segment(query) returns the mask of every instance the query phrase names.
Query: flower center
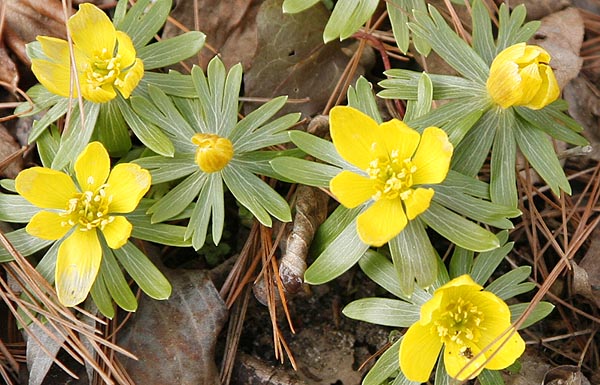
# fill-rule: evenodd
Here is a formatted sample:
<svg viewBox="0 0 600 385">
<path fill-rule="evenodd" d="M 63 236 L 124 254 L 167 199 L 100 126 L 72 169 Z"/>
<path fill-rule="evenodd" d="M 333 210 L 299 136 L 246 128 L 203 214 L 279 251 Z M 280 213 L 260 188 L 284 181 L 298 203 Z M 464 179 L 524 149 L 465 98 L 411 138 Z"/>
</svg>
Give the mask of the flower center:
<svg viewBox="0 0 600 385">
<path fill-rule="evenodd" d="M 67 219 L 60 225 L 71 227 L 79 224 L 79 230 L 86 231 L 91 230 L 97 227 L 103 230 L 105 226 L 114 220 L 113 216 L 108 215 L 108 207 L 112 200 L 112 196 L 107 196 L 105 192 L 106 183 L 94 191 L 86 191 L 76 194 L 67 202 L 66 212 L 59 214 Z"/>
<path fill-rule="evenodd" d="M 412 192 L 413 178 L 413 174 L 416 172 L 417 168 L 412 162 L 410 158 L 404 159 L 399 159 L 398 150 L 393 150 L 388 158 L 377 158 L 372 161 L 366 171 L 371 179 L 376 181 L 375 187 L 377 191 L 372 198 L 377 201 L 382 198 L 391 199 L 395 199 L 399 197 L 403 200 L 407 199 Z"/>
<path fill-rule="evenodd" d="M 195 160 L 201 170 L 208 173 L 219 171 L 225 167 L 233 157 L 234 152 L 232 143 L 229 139 L 221 137 L 215 134 L 196 133 L 191 140 L 197 147 L 195 155 Z"/>
<path fill-rule="evenodd" d="M 483 313 L 476 308 L 472 303 L 460 298 L 458 300 L 450 303 L 443 309 L 441 309 L 432 326 L 432 333 L 439 335 L 443 343 L 454 343 L 462 346 L 461 353 L 466 354 L 470 354 L 470 350 L 464 345 L 477 342 L 480 336 L 482 328 L 481 323 L 484 319 Z"/>
<path fill-rule="evenodd" d="M 123 81 L 118 78 L 121 72 L 121 55 L 117 54 L 113 57 L 113 53 L 104 48 L 102 51 L 93 56 L 90 60 L 90 65 L 87 70 L 87 82 L 95 88 L 99 88 L 106 84 L 111 84 L 120 85 Z"/>
</svg>

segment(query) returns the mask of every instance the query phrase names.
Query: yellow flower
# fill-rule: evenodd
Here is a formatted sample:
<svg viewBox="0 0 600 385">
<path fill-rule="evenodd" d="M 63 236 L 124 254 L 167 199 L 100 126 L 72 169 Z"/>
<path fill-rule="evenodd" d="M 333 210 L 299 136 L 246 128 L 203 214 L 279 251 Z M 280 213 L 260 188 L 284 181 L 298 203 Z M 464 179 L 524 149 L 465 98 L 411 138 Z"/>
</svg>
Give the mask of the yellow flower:
<svg viewBox="0 0 600 385">
<path fill-rule="evenodd" d="M 499 370 L 508 367 L 524 352 L 525 343 L 518 333 L 511 329 L 510 310 L 504 301 L 491 292 L 482 291 L 482 287 L 476 283 L 466 274 L 453 280 L 436 290 L 432 298 L 421 307 L 419 321 L 412 325 L 404 335 L 400 348 L 400 367 L 406 378 L 412 381 L 423 382 L 427 381 L 443 345 L 444 347 L 444 364 L 449 375 L 461 381 L 475 377 L 484 369 Z M 488 348 L 481 354 L 484 348 Z"/>
<path fill-rule="evenodd" d="M 111 249 L 118 249 L 126 243 L 132 231 L 132 225 L 125 217 L 115 214 L 128 213 L 134 210 L 143 196 L 149 189 L 151 182 L 150 173 L 136 164 L 124 163 L 116 165 L 111 172 L 109 154 L 100 142 L 91 142 L 81 153 L 74 164 L 75 178 L 60 171 L 42 167 L 33 167 L 20 172 L 15 181 L 17 192 L 35 206 L 44 209 L 33 216 L 26 229 L 29 234 L 46 240 L 58 240 L 67 236 L 59 246 L 55 272 L 55 282 L 59 300 L 66 306 L 75 306 L 86 298 L 99 270 L 102 257 L 102 251 L 99 236 L 99 231 Z"/>
<path fill-rule="evenodd" d="M 230 140 L 214 134 L 197 133 L 191 138 L 192 143 L 198 146 L 195 153 L 195 161 L 201 170 L 207 173 L 219 171 L 225 167 L 233 157 L 234 153 L 233 146 Z"/>
<path fill-rule="evenodd" d="M 550 55 L 541 47 L 520 43 L 509 47 L 498 54 L 492 63 L 489 76 L 486 85 L 489 94 L 494 101 L 504 109 L 513 106 L 523 106 L 533 109 L 540 109 L 556 100 L 559 96 L 560 90 L 552 69 L 549 65 Z"/>
<path fill-rule="evenodd" d="M 427 127 L 422 135 L 402 122 L 396 119 L 378 125 L 372 118 L 353 108 L 344 106 L 337 106 L 330 111 L 330 128 L 333 144 L 342 158 L 364 172 L 358 173 L 347 170 L 342 171 L 330 181 L 330 189 L 339 202 L 350 209 L 370 200 L 375 202 L 357 217 L 357 229 L 360 239 L 368 245 L 381 246 L 402 231 L 408 222 L 427 210 L 434 194 L 433 189 L 418 186 L 441 183 L 445 178 L 449 168 L 453 148 L 445 132 L 437 127 Z"/>
<path fill-rule="evenodd" d="M 136 52 L 130 37 L 123 32 L 117 31 L 107 15 L 102 10 L 91 4 L 85 3 L 80 5 L 78 12 L 69 19 L 68 26 L 72 39 L 79 84 L 83 98 L 92 102 L 99 103 L 107 102 L 116 97 L 115 87 L 121 93 L 124 98 L 128 98 L 139 82 L 143 75 L 144 67 L 142 61 L 136 57 Z M 70 97 L 71 81 L 70 56 L 68 43 L 64 40 L 45 36 L 38 36 L 37 39 L 41 45 L 42 50 L 48 59 L 32 59 L 32 70 L 40 82 L 51 92 L 64 97 Z M 77 97 L 77 86 L 73 85 L 73 97 Z"/>
</svg>

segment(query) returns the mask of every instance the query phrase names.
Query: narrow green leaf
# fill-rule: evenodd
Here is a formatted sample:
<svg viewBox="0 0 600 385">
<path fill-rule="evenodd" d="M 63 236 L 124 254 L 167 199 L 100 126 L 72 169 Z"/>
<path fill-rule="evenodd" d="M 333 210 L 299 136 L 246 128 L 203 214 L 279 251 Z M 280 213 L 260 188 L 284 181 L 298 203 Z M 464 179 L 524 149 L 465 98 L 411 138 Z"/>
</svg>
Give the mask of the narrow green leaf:
<svg viewBox="0 0 600 385">
<path fill-rule="evenodd" d="M 32 116 L 50 108 L 62 100 L 68 100 L 68 99 L 52 93 L 40 84 L 36 84 L 27 90 L 27 95 L 33 100 L 33 105 L 26 101 L 18 105 L 15 109 L 13 113 L 21 117 Z M 34 42 L 27 44 L 27 52 L 29 52 L 29 46 L 34 44 L 39 46 L 39 42 L 35 41 Z M 29 136 L 33 136 L 31 132 Z M 32 59 L 31 55 L 29 59 Z"/>
<path fill-rule="evenodd" d="M 303 151 L 311 156 L 338 167 L 352 170 L 353 166 L 343 159 L 336 150 L 332 142 L 325 140 L 313 135 L 300 131 L 290 131 L 289 134 L 291 141 Z"/>
<path fill-rule="evenodd" d="M 455 147 L 454 155 L 452 161 L 451 168 L 456 171 L 465 175 L 474 177 L 478 174 L 486 159 L 492 145 L 497 122 L 497 115 L 492 111 L 487 111 L 469 132 L 465 135 L 463 140 Z"/>
<path fill-rule="evenodd" d="M 484 369 L 477 377 L 481 385 L 505 385 L 504 379 L 503 379 L 500 371 L 494 371 L 492 370 Z"/>
<path fill-rule="evenodd" d="M 190 31 L 183 34 L 142 47 L 136 54 L 144 62 L 144 70 L 148 70 L 165 67 L 186 59 L 194 55 L 203 47 L 206 36 L 204 33 L 197 31 Z"/>
<path fill-rule="evenodd" d="M 57 121 L 61 117 L 66 114 L 68 108 L 69 102 L 69 98 L 61 98 L 49 109 L 43 117 L 39 120 L 34 121 L 31 131 L 29 134 L 28 141 L 29 144 L 33 143 L 49 126 Z M 72 102 L 76 104 L 77 100 Z"/>
<path fill-rule="evenodd" d="M 116 29 L 120 29 L 120 25 L 122 22 L 125 16 L 127 9 L 128 1 L 126 0 L 118 0 L 117 4 L 114 10 L 113 19 L 113 25 L 114 23 Z"/>
<path fill-rule="evenodd" d="M 473 48 L 478 54 L 485 61 L 488 66 L 490 66 L 496 54 L 494 40 L 492 32 L 492 27 L 489 10 L 484 2 L 480 0 L 473 1 L 471 16 L 472 14 L 473 26 Z"/>
<path fill-rule="evenodd" d="M 283 116 L 259 128 L 244 142 L 239 141 L 238 145 L 233 148 L 240 152 L 246 152 L 253 151 L 288 142 L 290 140 L 288 133 L 284 131 L 297 123 L 301 115 L 298 113 L 291 113 Z"/>
<path fill-rule="evenodd" d="M 521 42 L 522 40 L 517 41 L 516 37 L 526 17 L 526 7 L 522 4 L 513 8 L 512 13 L 509 12 L 509 8 L 506 4 L 502 4 L 499 9 L 498 18 L 499 16 L 499 23 L 496 53 L 497 54 L 506 48 L 514 44 Z"/>
<path fill-rule="evenodd" d="M 408 20 L 408 15 L 411 10 L 405 8 L 402 3 L 405 3 L 400 0 L 391 0 L 386 2 L 386 7 L 392 28 L 392 30 L 397 46 L 404 55 L 408 52 L 410 40 L 410 32 L 407 24 Z"/>
<path fill-rule="evenodd" d="M 115 310 L 113 304 L 112 298 L 107 288 L 101 272 L 94 282 L 90 291 L 91 296 L 99 311 L 107 318 L 112 319 L 115 314 Z"/>
<path fill-rule="evenodd" d="M 94 135 L 99 141 L 103 143 L 110 155 L 118 157 L 125 155 L 130 149 L 132 145 L 127 124 L 124 119 L 117 104 L 113 101 L 100 104 L 100 109 L 97 123 L 97 127 L 94 131 Z"/>
<path fill-rule="evenodd" d="M 514 243 L 512 242 L 504 245 L 503 246 L 490 251 L 480 253 L 475 259 L 473 263 L 473 267 L 470 274 L 474 281 L 481 285 L 485 285 L 487 281 L 492 275 L 497 268 L 508 253 L 512 250 Z"/>
<path fill-rule="evenodd" d="M 181 74 L 172 70 L 167 73 L 146 72 L 138 85 L 135 91 L 147 89 L 148 85 L 153 85 L 159 88 L 167 94 L 187 98 L 197 98 L 196 90 L 191 80 L 191 76 Z"/>
<path fill-rule="evenodd" d="M 338 0 L 323 33 L 323 40 L 326 43 L 339 37 L 342 41 L 356 32 L 372 15 L 375 11 L 379 2 L 378 0 Z"/>
<path fill-rule="evenodd" d="M 276 172 L 295 182 L 310 186 L 329 188 L 329 181 L 341 171 L 339 168 L 316 162 L 290 157 L 281 157 L 271 160 L 271 165 Z"/>
<path fill-rule="evenodd" d="M 516 118 L 515 137 L 520 150 L 529 162 L 556 195 L 560 195 L 560 189 L 571 195 L 571 187 L 565 175 L 562 167 L 555 153 L 554 148 L 546 134 L 522 119 Z"/>
<path fill-rule="evenodd" d="M 286 183 L 294 183 L 293 180 L 279 173 L 273 169 L 270 163 L 272 160 L 284 157 L 303 158 L 306 154 L 298 148 L 292 148 L 292 149 L 280 151 L 254 151 L 238 155 L 238 156 L 231 160 L 231 164 L 237 167 L 242 167 L 254 174 L 270 177 Z"/>
<path fill-rule="evenodd" d="M 113 251 L 115 255 L 121 264 L 142 290 L 145 293 L 152 298 L 159 300 L 167 299 L 171 294 L 172 289 L 170 284 L 166 278 L 148 258 L 145 254 L 138 249 L 133 243 L 127 242 L 124 246 Z"/>
<path fill-rule="evenodd" d="M 333 240 L 308 268 L 305 273 L 305 281 L 310 284 L 314 285 L 323 284 L 336 278 L 355 265 L 364 253 L 370 247 L 363 243 L 358 236 L 356 228 L 356 221 L 354 220 Z"/>
<path fill-rule="evenodd" d="M 73 163 L 89 142 L 95 128 L 100 108 L 99 104 L 86 101 L 83 102 L 84 114 L 83 128 L 80 115 L 79 107 L 74 108 L 70 119 L 68 128 L 62 133 L 60 147 L 52 163 L 52 168 L 58 170 L 65 168 L 69 163 Z"/>
<path fill-rule="evenodd" d="M 28 256 L 38 251 L 51 244 L 56 241 L 46 240 L 29 235 L 24 228 L 23 228 L 4 234 L 13 247 L 24 256 Z M 0 263 L 13 260 L 13 258 L 6 248 L 0 245 Z"/>
<path fill-rule="evenodd" d="M 235 147 L 240 143 L 248 142 L 253 135 L 254 131 L 260 127 L 277 113 L 285 104 L 287 100 L 287 96 L 280 96 L 271 100 L 250 113 L 237 123 L 229 138 Z"/>
<path fill-rule="evenodd" d="M 41 210 L 41 209 L 33 205 L 20 195 L 8 194 L 4 194 L 0 193 L 0 221 L 16 223 L 26 223 L 30 221 L 31 217 Z"/>
<path fill-rule="evenodd" d="M 541 320 L 551 313 L 555 307 L 554 305 L 548 302 L 542 301 L 535 306 L 534 310 L 530 313 L 526 319 L 518 329 L 521 330 L 526 328 Z M 514 323 L 526 310 L 529 307 L 530 303 L 517 303 L 519 304 L 508 305 L 511 312 L 511 323 Z"/>
<path fill-rule="evenodd" d="M 129 103 L 119 95 L 115 100 L 125 120 L 138 139 L 151 150 L 158 154 L 169 157 L 173 156 L 174 152 L 174 148 L 173 144 L 167 136 L 155 125 L 149 122 L 143 120 L 134 112 Z"/>
<path fill-rule="evenodd" d="M 379 124 L 383 122 L 373 92 L 372 85 L 364 77 L 360 76 L 357 81 L 355 87 L 350 86 L 347 93 L 348 105 L 355 108 L 369 116 Z"/>
<path fill-rule="evenodd" d="M 194 160 L 194 153 L 189 154 L 177 154 L 172 158 L 168 158 L 160 156 L 154 156 L 135 159 L 133 162 L 150 171 L 152 179 L 152 184 L 157 184 L 181 178 L 191 174 L 200 169 Z"/>
<path fill-rule="evenodd" d="M 307 9 L 317 4 L 321 0 L 284 0 L 282 7 L 284 13 L 290 13 L 288 14 L 298 13 Z"/>
<path fill-rule="evenodd" d="M 100 270 L 100 274 L 111 296 L 120 307 L 127 311 L 134 312 L 137 308 L 137 301 L 126 280 L 113 254 L 113 250 L 104 244 L 102 245 L 103 253 Z"/>
<path fill-rule="evenodd" d="M 380 385 L 384 383 L 399 370 L 399 350 L 402 339 L 401 336 L 397 341 L 386 350 L 379 358 L 374 365 L 369 371 L 362 382 L 363 385 Z"/>
<path fill-rule="evenodd" d="M 181 247 L 190 247 L 192 242 L 184 239 L 185 227 L 167 224 L 157 223 L 151 223 L 149 219 L 145 221 L 130 219 L 129 220 L 133 227 L 131 236 L 135 238 L 170 246 Z"/>
<path fill-rule="evenodd" d="M 455 76 L 435 74 L 428 74 L 432 83 L 433 89 L 432 99 L 436 100 L 449 99 L 472 98 L 478 95 L 484 96 L 487 92 L 484 85 L 467 79 Z M 377 94 L 382 98 L 393 99 L 416 100 L 418 96 L 418 79 L 422 76 L 422 72 L 418 72 L 404 69 L 391 69 L 384 72 L 389 77 L 377 83 L 384 89 Z"/>
<path fill-rule="evenodd" d="M 134 45 L 135 49 L 139 51 L 143 47 L 149 42 L 164 24 L 171 9 L 172 1 L 170 0 L 153 1 L 149 0 L 139 0 L 131 7 L 119 24 L 119 29 L 126 33 L 131 39 Z"/>
<path fill-rule="evenodd" d="M 464 274 L 468 274 L 471 270 L 473 264 L 474 256 L 474 252 L 460 247 L 456 247 L 451 258 L 449 268 L 450 266 L 450 277 L 455 278 Z"/>
<path fill-rule="evenodd" d="M 479 198 L 489 200 L 489 185 L 481 180 L 468 176 L 450 169 L 443 183 L 444 187 L 449 187 L 462 193 Z"/>
<path fill-rule="evenodd" d="M 515 117 L 511 110 L 504 110 L 498 114 L 497 125 L 492 149 L 491 160 L 490 194 L 492 202 L 509 207 L 517 208 L 518 204 L 518 196 L 516 184 L 516 142 L 514 136 Z"/>
<path fill-rule="evenodd" d="M 578 123 L 558 109 L 551 105 L 541 110 L 533 110 L 523 107 L 516 107 L 515 110 L 519 116 L 528 122 L 532 125 L 558 140 L 564 141 L 575 145 L 584 146 L 589 144 L 588 140 L 579 134 L 582 128 Z"/>
<path fill-rule="evenodd" d="M 386 298 L 363 298 L 352 302 L 345 307 L 342 311 L 344 315 L 350 318 L 380 325 L 395 327 L 409 327 L 420 319 L 420 306 L 399 300 Z"/>
<path fill-rule="evenodd" d="M 151 219 L 153 223 L 161 222 L 177 215 L 183 211 L 198 195 L 206 180 L 206 175 L 199 169 L 185 179 L 174 188 L 172 189 L 148 210 L 148 213 L 153 215 Z"/>
<path fill-rule="evenodd" d="M 291 221 L 291 212 L 289 206 L 285 200 L 266 183 L 255 175 L 244 169 L 230 166 L 225 168 L 221 171 L 224 180 L 227 186 L 238 201 L 253 213 L 258 220 L 265 226 L 271 226 L 272 222 L 271 218 L 266 214 L 267 212 L 284 223 Z"/>
<path fill-rule="evenodd" d="M 427 73 L 423 72 L 417 83 L 417 97 L 416 101 L 407 101 L 407 107 L 404 119 L 408 121 L 426 115 L 431 109 L 433 97 L 433 86 L 430 78 Z"/>
<path fill-rule="evenodd" d="M 50 130 L 46 130 L 40 135 L 36 141 L 36 144 L 42 165 L 49 168 L 58 151 L 60 147 L 60 134 L 56 126 L 52 126 Z"/>
<path fill-rule="evenodd" d="M 479 226 L 436 203 L 432 201 L 429 209 L 424 212 L 420 216 L 427 224 L 437 232 L 455 244 L 466 249 L 476 251 L 486 251 L 499 247 L 499 242 L 495 235 Z"/>
<path fill-rule="evenodd" d="M 486 287 L 486 290 L 495 294 L 499 297 L 504 300 L 528 291 L 534 288 L 536 284 L 528 282 L 526 283 L 520 283 L 528 278 L 531 272 L 531 266 L 520 266 L 499 277 Z"/>
<path fill-rule="evenodd" d="M 348 209 L 340 204 L 319 227 L 311 245 L 310 252 L 311 255 L 320 255 L 329 245 L 334 240 L 344 231 L 363 209 L 363 205 L 352 209 Z"/>
</svg>

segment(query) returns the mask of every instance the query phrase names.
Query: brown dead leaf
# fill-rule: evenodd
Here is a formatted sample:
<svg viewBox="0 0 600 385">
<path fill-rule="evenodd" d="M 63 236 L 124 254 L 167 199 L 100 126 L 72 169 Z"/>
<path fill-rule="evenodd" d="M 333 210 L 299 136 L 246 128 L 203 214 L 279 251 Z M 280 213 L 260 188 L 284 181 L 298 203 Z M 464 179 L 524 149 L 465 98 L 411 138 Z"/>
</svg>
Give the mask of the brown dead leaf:
<svg viewBox="0 0 600 385">
<path fill-rule="evenodd" d="M 580 75 L 567 84 L 563 91 L 563 96 L 569 105 L 569 114 L 581 124 L 585 129 L 583 133 L 585 137 L 589 140 L 592 147 L 592 151 L 589 156 L 595 160 L 600 160 L 600 91 L 597 85 L 595 85 L 584 76 Z"/>
<path fill-rule="evenodd" d="M 349 60 L 342 50 L 340 42 L 336 41 L 323 45 L 322 35 L 324 27 L 329 17 L 329 13 L 322 4 L 318 4 L 301 13 L 293 14 L 284 14 L 281 8 L 283 0 L 266 0 L 261 7 L 256 19 L 258 27 L 258 46 L 252 67 L 245 75 L 245 95 L 255 97 L 272 97 L 280 95 L 287 95 L 291 98 L 300 99 L 310 97 L 310 102 L 285 107 L 281 113 L 294 111 L 301 112 L 304 117 L 312 116 L 323 109 L 330 95 Z"/>
<path fill-rule="evenodd" d="M 207 35 L 206 43 L 215 49 L 224 63 L 228 68 L 240 62 L 246 71 L 251 66 L 257 44 L 256 29 L 256 15 L 262 0 L 231 0 L 227 1 L 215 0 L 175 0 L 175 9 L 171 12 L 171 16 L 190 30 L 195 30 L 195 16 L 198 22 L 197 29 Z M 200 58 L 193 58 L 186 60 L 188 64 L 198 64 L 205 69 L 209 60 L 216 54 L 206 47 L 200 53 Z M 173 23 L 167 23 L 164 29 L 163 38 L 173 37 L 182 33 L 181 29 Z M 193 7 L 197 4 L 198 8 Z"/>
<path fill-rule="evenodd" d="M 16 66 L 14 62 L 9 55 L 7 51 L 5 46 L 0 41 L 0 81 L 10 84 L 13 90 L 16 89 L 17 85 L 19 81 L 19 74 Z"/>
<path fill-rule="evenodd" d="M 10 178 L 15 178 L 19 172 L 23 169 L 23 160 L 21 156 L 14 157 L 15 154 L 19 152 L 20 147 L 13 137 L 2 124 L 0 126 L 0 176 Z"/>
<path fill-rule="evenodd" d="M 591 243 L 589 248 L 579 264 L 573 270 L 573 289 L 574 293 L 582 295 L 588 299 L 597 306 L 600 307 L 600 230 L 596 229 L 590 237 Z"/>
<path fill-rule="evenodd" d="M 549 370 L 546 374 L 542 383 L 542 385 L 589 385 L 590 383 L 583 375 L 579 367 L 572 365 L 562 365 Z"/>
<path fill-rule="evenodd" d="M 527 19 L 532 20 L 538 20 L 555 12 L 563 10 L 571 5 L 571 0 L 517 0 L 515 1 L 511 1 L 511 6 L 514 7 L 521 4 L 524 4 L 527 10 Z"/>
<path fill-rule="evenodd" d="M 584 36 L 584 27 L 583 20 L 579 12 L 576 8 L 568 8 L 562 11 L 554 13 L 542 19 L 540 28 L 528 43 L 538 45 L 548 51 L 552 59 L 550 64 L 554 71 L 559 85 L 561 89 L 572 79 L 578 75 L 583 63 L 583 59 L 579 56 Z"/>
<path fill-rule="evenodd" d="M 227 311 L 224 303 L 206 272 L 197 270 L 179 270 L 161 269 L 173 286 L 173 294 L 167 301 L 159 301 L 144 297 L 140 301 L 139 308 L 120 335 L 120 345 L 138 357 L 139 361 L 127 360 L 125 367 L 137 384 L 152 385 L 176 384 L 213 385 L 220 384 L 218 371 L 214 359 L 215 343 L 227 317 Z"/>
</svg>

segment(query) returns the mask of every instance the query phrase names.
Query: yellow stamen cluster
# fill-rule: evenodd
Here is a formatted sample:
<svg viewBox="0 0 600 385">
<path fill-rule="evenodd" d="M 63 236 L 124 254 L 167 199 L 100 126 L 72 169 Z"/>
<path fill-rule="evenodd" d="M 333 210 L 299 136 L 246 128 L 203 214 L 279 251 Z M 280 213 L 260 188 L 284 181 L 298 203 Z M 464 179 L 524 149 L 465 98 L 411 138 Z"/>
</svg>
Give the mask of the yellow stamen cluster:
<svg viewBox="0 0 600 385">
<path fill-rule="evenodd" d="M 462 346 L 460 352 L 462 355 L 469 355 L 467 344 L 474 343 L 478 341 L 482 328 L 481 323 L 484 319 L 483 313 L 477 309 L 475 305 L 470 302 L 466 301 L 462 298 L 458 298 L 457 300 L 450 303 L 442 310 L 440 314 L 433 323 L 432 332 L 440 336 L 443 343 L 447 344 L 451 342 Z"/>
<path fill-rule="evenodd" d="M 86 80 L 92 87 L 99 88 L 106 84 L 120 86 L 124 86 L 123 81 L 118 78 L 122 70 L 121 59 L 121 54 L 116 54 L 115 56 L 104 47 L 102 51 L 93 56 L 90 61 L 86 74 L 87 79 Z"/>
<path fill-rule="evenodd" d="M 197 133 L 191 139 L 192 143 L 198 146 L 195 155 L 195 160 L 201 170 L 205 172 L 210 173 L 219 171 L 225 167 L 233 157 L 234 152 L 232 143 L 229 139 L 221 137 L 215 134 Z"/>
<path fill-rule="evenodd" d="M 67 202 L 66 212 L 59 215 L 69 219 L 61 223 L 61 225 L 71 227 L 79 224 L 79 230 L 84 231 L 88 231 L 97 228 L 103 230 L 106 225 L 114 221 L 114 217 L 107 214 L 109 206 L 112 200 L 112 196 L 107 196 L 105 192 L 106 183 L 94 191 L 85 191 L 77 194 Z"/>
<path fill-rule="evenodd" d="M 412 163 L 411 159 L 399 159 L 397 150 L 391 151 L 389 159 L 374 159 L 370 164 L 366 171 L 371 179 L 377 181 L 374 188 L 378 191 L 371 197 L 376 201 L 382 198 L 391 199 L 395 199 L 399 197 L 404 200 L 410 195 L 413 184 L 413 174 L 418 168 Z"/>
</svg>

